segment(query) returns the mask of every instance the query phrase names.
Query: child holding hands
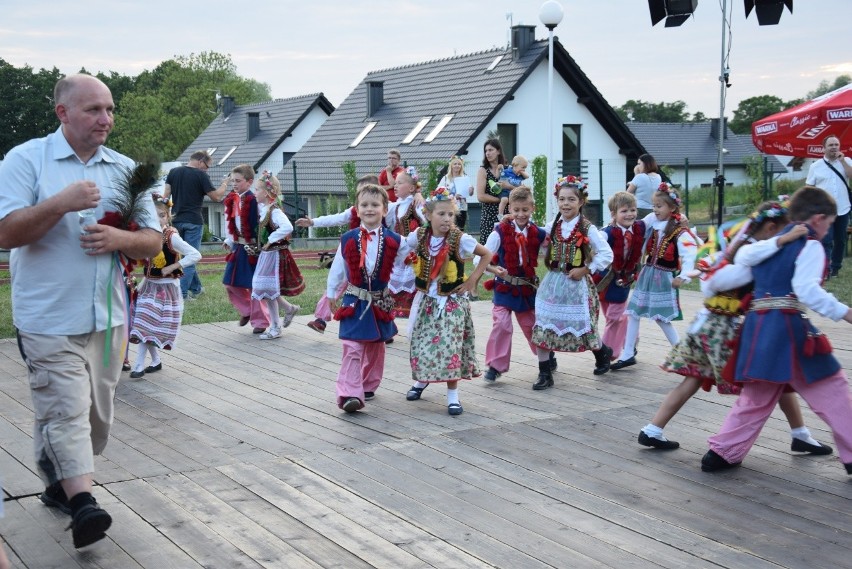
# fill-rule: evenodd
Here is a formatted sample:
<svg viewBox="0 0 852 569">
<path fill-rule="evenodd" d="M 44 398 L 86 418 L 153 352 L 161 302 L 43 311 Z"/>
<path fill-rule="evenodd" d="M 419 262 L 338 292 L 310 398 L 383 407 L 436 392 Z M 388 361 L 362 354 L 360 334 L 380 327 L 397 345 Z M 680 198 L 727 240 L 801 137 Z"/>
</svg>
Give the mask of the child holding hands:
<svg viewBox="0 0 852 569">
<path fill-rule="evenodd" d="M 183 268 L 196 264 L 201 258 L 201 253 L 183 240 L 176 229 L 170 226 L 170 213 L 171 201 L 158 194 L 152 194 L 156 209 L 163 231 L 163 242 L 162 251 L 155 257 L 144 261 L 145 277 L 137 296 L 130 335 L 130 342 L 140 344 L 130 377 L 135 379 L 163 369 L 158 349 L 171 350 L 174 345 L 179 331 L 183 309 L 183 300 L 180 288 L 180 278 L 183 274 Z M 151 355 L 151 366 L 145 367 L 146 353 Z"/>
<path fill-rule="evenodd" d="M 425 214 L 430 224 L 408 235 L 407 244 L 417 255 L 414 268 L 417 291 L 412 308 L 413 317 L 409 319 L 410 354 L 412 373 L 415 382 L 406 395 L 407 401 L 420 400 L 423 390 L 431 383 L 447 383 L 447 410 L 450 415 L 460 415 L 464 411 L 458 396 L 458 380 L 479 376 L 474 344 L 475 339 L 468 295 L 472 292 L 492 257 L 492 252 L 455 226 L 456 204 L 448 189 L 441 186 L 432 192 L 425 205 Z M 481 259 L 468 278 L 464 273 L 465 260 L 478 255 Z"/>
<path fill-rule="evenodd" d="M 295 296 L 304 291 L 305 282 L 289 248 L 293 226 L 278 204 L 280 193 L 280 184 L 277 178 L 265 170 L 258 179 L 255 185 L 259 219 L 257 234 L 257 244 L 253 252 L 259 255 L 252 281 L 252 291 L 251 298 L 265 303 L 269 312 L 271 325 L 260 337 L 262 341 L 281 337 L 281 329 L 289 326 L 300 307 L 285 300 L 284 296 Z M 278 312 L 284 311 L 283 322 Z"/>
<path fill-rule="evenodd" d="M 555 190 L 559 211 L 550 231 L 550 241 L 545 258 L 548 270 L 539 287 L 535 303 L 536 322 L 533 330 L 532 341 L 537 347 L 539 374 L 533 390 L 542 390 L 554 386 L 552 372 L 555 366 L 553 351 L 577 352 L 591 350 L 595 358 L 594 375 L 606 373 L 609 369 L 612 350 L 600 341 L 597 332 L 599 309 L 598 295 L 590 275 L 607 267 L 612 261 L 612 250 L 596 228 L 582 214 L 582 208 L 587 199 L 586 184 L 580 177 L 569 176 L 558 179 Z"/>
</svg>

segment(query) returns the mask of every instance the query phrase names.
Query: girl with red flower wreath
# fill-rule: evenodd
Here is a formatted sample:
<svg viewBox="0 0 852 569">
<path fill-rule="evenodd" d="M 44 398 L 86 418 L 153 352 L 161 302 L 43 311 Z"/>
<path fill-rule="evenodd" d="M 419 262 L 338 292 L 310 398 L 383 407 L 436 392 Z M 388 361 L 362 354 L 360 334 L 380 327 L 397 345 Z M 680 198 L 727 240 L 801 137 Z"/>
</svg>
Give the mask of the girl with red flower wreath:
<svg viewBox="0 0 852 569">
<path fill-rule="evenodd" d="M 421 186 L 415 167 L 409 167 L 406 171 L 399 174 L 396 178 L 394 188 L 397 200 L 389 205 L 388 212 L 385 218 L 385 224 L 404 239 L 412 232 L 416 232 L 418 228 L 426 224 L 422 206 L 415 202 L 415 194 L 419 194 Z M 414 295 L 416 291 L 414 271 L 412 265 L 413 258 L 411 254 L 406 261 L 394 266 L 388 287 L 393 295 L 395 302 L 394 316 L 408 319 Z"/>
<path fill-rule="evenodd" d="M 694 268 L 698 243 L 691 231 L 682 225 L 682 217 L 680 213 L 681 200 L 678 193 L 670 184 L 663 182 L 653 196 L 654 219 L 649 215 L 645 220 L 650 227 L 645 247 L 646 259 L 635 285 L 626 311 L 628 322 L 625 340 L 618 360 L 611 365 L 611 369 L 616 370 L 636 364 L 635 349 L 638 334 L 640 318 L 650 318 L 658 324 L 673 347 L 679 342 L 679 336 L 671 321 L 682 319 L 678 290 L 683 284 L 690 282 L 689 274 Z"/>
<path fill-rule="evenodd" d="M 608 372 L 612 350 L 601 342 L 597 332 L 599 299 L 590 274 L 604 269 L 612 263 L 613 251 L 600 233 L 582 214 L 582 208 L 588 197 L 586 190 L 587 185 L 580 177 L 569 176 L 558 179 L 555 191 L 559 212 L 550 229 L 550 242 L 545 257 L 548 270 L 537 291 L 535 306 L 536 320 L 531 340 L 537 347 L 539 374 L 533 390 L 542 390 L 553 386 L 552 372 L 556 363 L 551 357 L 552 351 L 579 352 L 591 350 L 595 358 L 594 374 L 599 375 Z"/>
</svg>

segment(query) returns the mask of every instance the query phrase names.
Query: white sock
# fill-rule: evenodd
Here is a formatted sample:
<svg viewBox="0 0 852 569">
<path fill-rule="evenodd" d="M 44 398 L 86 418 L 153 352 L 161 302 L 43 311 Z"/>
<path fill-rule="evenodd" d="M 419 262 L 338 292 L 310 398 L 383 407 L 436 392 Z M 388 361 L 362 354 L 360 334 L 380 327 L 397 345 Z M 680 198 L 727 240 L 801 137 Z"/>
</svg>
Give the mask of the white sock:
<svg viewBox="0 0 852 569">
<path fill-rule="evenodd" d="M 448 405 L 453 404 L 458 404 L 459 402 L 458 392 L 458 388 L 454 389 L 447 389 L 447 401 Z"/>
<path fill-rule="evenodd" d="M 638 335 L 640 320 L 638 317 L 631 315 L 628 318 L 627 330 L 626 331 L 625 340 L 622 351 L 618 358 L 621 361 L 626 361 L 633 356 Z"/>
<path fill-rule="evenodd" d="M 813 439 L 809 430 L 806 426 L 795 428 L 796 429 L 791 429 L 791 434 L 792 438 L 801 440 L 815 446 L 822 446 L 817 440 Z"/>
<path fill-rule="evenodd" d="M 139 345 L 136 357 L 132 371 L 136 372 L 140 372 L 144 371 L 145 365 L 145 360 L 147 352 L 146 346 L 144 345 Z"/>
<path fill-rule="evenodd" d="M 146 347 L 148 352 L 151 356 L 151 365 L 156 366 L 162 362 L 159 355 L 159 351 L 156 345 L 152 344 L 147 344 Z"/>
<path fill-rule="evenodd" d="M 416 381 L 413 387 L 420 389 L 424 389 L 428 384 L 429 383 L 424 382 Z"/>
<path fill-rule="evenodd" d="M 271 328 L 276 329 L 280 329 L 280 318 L 276 299 L 265 299 L 265 300 L 269 314 Z"/>
<path fill-rule="evenodd" d="M 642 430 L 648 437 L 657 439 L 663 441 L 667 440 L 663 435 L 663 429 L 654 425 L 649 423 L 649 424 L 642 428 Z"/>
<path fill-rule="evenodd" d="M 549 350 L 537 347 L 537 356 L 539 362 L 545 362 L 549 361 L 551 352 Z"/>
</svg>

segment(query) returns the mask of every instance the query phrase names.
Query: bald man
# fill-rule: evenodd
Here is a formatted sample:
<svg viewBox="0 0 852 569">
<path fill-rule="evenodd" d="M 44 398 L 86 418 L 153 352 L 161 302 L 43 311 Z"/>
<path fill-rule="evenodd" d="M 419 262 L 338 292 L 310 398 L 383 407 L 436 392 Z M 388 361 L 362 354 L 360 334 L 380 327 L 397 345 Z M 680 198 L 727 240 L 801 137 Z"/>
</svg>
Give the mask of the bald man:
<svg viewBox="0 0 852 569">
<path fill-rule="evenodd" d="M 95 454 L 100 454 L 106 445 L 113 416 L 113 397 L 121 370 L 126 335 L 123 277 L 114 257 L 118 251 L 133 259 L 152 257 L 160 251 L 162 237 L 152 200 L 147 200 L 147 216 L 135 220 L 141 228 L 134 233 L 92 221 L 103 217 L 107 202 L 113 195 L 114 180 L 135 165 L 132 160 L 104 146 L 113 125 L 114 102 L 108 86 L 92 76 L 77 74 L 58 80 L 54 91 L 55 111 L 61 125 L 55 132 L 11 149 L 0 166 L 0 247 L 11 249 L 13 322 L 18 331 L 19 346 L 27 367 L 35 415 L 34 442 L 36 463 L 47 487 L 41 498 L 44 503 L 70 514 L 74 547 L 82 548 L 103 538 L 112 520 L 92 496 Z M 81 213 L 94 209 L 94 216 Z"/>
</svg>

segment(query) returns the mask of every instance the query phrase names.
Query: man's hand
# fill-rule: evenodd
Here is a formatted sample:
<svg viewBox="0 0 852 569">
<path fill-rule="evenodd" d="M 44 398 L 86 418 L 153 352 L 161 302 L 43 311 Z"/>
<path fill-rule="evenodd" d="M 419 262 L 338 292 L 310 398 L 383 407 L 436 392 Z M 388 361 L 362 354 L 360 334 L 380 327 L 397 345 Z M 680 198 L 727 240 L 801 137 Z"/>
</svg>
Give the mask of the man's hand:
<svg viewBox="0 0 852 569">
<path fill-rule="evenodd" d="M 95 182 L 88 180 L 80 180 L 67 186 L 56 196 L 61 206 L 67 212 L 80 211 L 97 207 L 100 201 L 100 192 Z"/>
<path fill-rule="evenodd" d="M 508 270 L 504 267 L 497 265 L 491 265 L 486 271 L 491 273 L 500 278 L 503 279 L 508 276 Z"/>
<path fill-rule="evenodd" d="M 81 246 L 87 254 L 91 256 L 114 252 L 120 250 L 123 244 L 122 234 L 123 230 L 118 229 L 108 225 L 95 224 L 86 227 L 86 232 L 80 236 Z"/>
<path fill-rule="evenodd" d="M 298 218 L 295 222 L 296 226 L 301 227 L 310 227 L 314 225 L 314 222 L 309 218 Z"/>
</svg>

